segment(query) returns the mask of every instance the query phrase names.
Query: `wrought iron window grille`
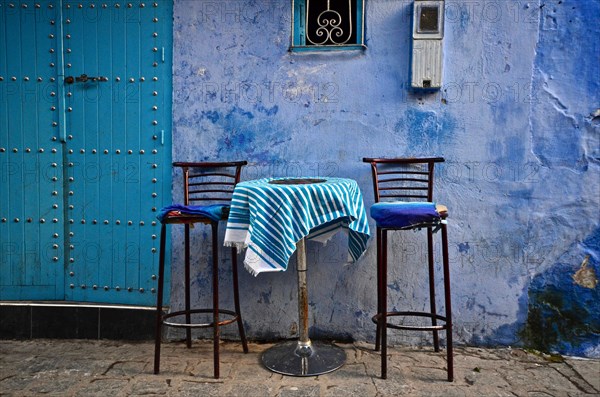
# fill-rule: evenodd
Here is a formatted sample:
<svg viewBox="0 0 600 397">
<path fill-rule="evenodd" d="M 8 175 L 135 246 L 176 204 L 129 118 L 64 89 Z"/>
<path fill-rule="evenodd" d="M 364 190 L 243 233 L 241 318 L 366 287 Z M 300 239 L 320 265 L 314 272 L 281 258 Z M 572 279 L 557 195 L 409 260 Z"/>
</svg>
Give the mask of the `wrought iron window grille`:
<svg viewBox="0 0 600 397">
<path fill-rule="evenodd" d="M 290 48 L 292 52 L 303 51 L 344 50 L 366 49 L 364 42 L 364 30 L 365 0 L 292 0 L 292 42 Z"/>
</svg>

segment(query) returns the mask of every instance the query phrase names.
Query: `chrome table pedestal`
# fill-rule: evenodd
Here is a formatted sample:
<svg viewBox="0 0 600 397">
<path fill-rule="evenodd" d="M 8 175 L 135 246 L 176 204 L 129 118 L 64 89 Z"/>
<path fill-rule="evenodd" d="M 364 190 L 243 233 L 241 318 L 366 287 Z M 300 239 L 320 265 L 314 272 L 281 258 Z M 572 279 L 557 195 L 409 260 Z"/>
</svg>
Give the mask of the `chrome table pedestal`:
<svg viewBox="0 0 600 397">
<path fill-rule="evenodd" d="M 316 376 L 334 371 L 339 368 L 345 363 L 346 355 L 343 349 L 331 344 L 320 342 L 311 342 L 308 336 L 308 294 L 306 276 L 307 265 L 306 260 L 305 240 L 301 239 L 296 246 L 298 282 L 299 341 L 289 341 L 278 344 L 265 351 L 262 356 L 263 365 L 271 371 L 285 375 L 298 376 Z"/>
</svg>

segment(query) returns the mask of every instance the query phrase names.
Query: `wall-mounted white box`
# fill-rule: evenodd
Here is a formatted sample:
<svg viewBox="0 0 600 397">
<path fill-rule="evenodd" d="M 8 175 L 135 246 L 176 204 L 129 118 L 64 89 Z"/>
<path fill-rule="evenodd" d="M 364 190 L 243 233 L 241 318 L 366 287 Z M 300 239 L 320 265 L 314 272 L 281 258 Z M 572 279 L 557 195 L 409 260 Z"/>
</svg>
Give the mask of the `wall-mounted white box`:
<svg viewBox="0 0 600 397">
<path fill-rule="evenodd" d="M 411 72 L 411 87 L 417 89 L 439 89 L 442 85 L 443 44 L 444 26 L 444 0 L 415 0 L 413 6 L 413 30 Z"/>
</svg>

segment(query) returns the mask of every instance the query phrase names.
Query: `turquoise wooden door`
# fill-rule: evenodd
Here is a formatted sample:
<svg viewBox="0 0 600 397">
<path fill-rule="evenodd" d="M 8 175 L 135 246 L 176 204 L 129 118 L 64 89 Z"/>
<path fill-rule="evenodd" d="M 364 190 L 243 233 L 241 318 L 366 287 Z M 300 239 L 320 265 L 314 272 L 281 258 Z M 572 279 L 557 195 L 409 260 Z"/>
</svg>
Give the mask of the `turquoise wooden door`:
<svg viewBox="0 0 600 397">
<path fill-rule="evenodd" d="M 42 10 L 30 2 L 19 3 L 2 0 L 0 4 L 0 209 L 0 299 L 61 299 L 64 295 L 63 245 L 64 229 L 62 190 L 62 163 L 63 149 L 57 137 L 59 98 L 57 94 L 58 90 L 56 39 L 59 35 L 58 25 L 49 23 L 57 20 L 56 8 L 44 8 L 44 22 L 36 15 Z"/>
<path fill-rule="evenodd" d="M 170 200 L 172 3 L 168 1 L 141 2 L 47 1 L 13 3 L 3 0 L 0 10 L 5 28 L 0 34 L 0 43 L 6 50 L 0 64 L 0 74 L 3 78 L 2 121 L 0 133 L 0 164 L 8 170 L 0 199 L 2 255 L 0 299 L 42 299 L 147 305 L 154 305 L 155 298 L 159 227 L 156 223 L 156 211 Z M 32 182 L 27 170 L 36 168 L 37 181 Z M 36 100 L 28 97 L 31 84 L 36 87 Z"/>
</svg>

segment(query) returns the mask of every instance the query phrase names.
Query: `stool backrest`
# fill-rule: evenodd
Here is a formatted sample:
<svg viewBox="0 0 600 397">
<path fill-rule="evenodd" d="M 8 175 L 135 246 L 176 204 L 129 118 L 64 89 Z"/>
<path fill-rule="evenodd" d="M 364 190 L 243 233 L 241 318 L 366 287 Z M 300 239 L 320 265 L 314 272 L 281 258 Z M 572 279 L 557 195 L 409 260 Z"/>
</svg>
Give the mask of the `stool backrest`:
<svg viewBox="0 0 600 397">
<path fill-rule="evenodd" d="M 444 158 L 440 157 L 431 157 L 427 158 L 363 158 L 363 162 L 371 164 L 375 202 L 386 201 L 424 201 L 433 202 L 433 196 L 434 168 L 435 163 L 445 162 Z"/>
<path fill-rule="evenodd" d="M 174 162 L 172 166 L 182 168 L 183 173 L 184 205 L 197 204 L 228 204 L 231 200 L 235 186 L 240 180 L 241 171 L 242 167 L 246 165 L 248 161 L 235 161 L 233 162 Z"/>
</svg>

